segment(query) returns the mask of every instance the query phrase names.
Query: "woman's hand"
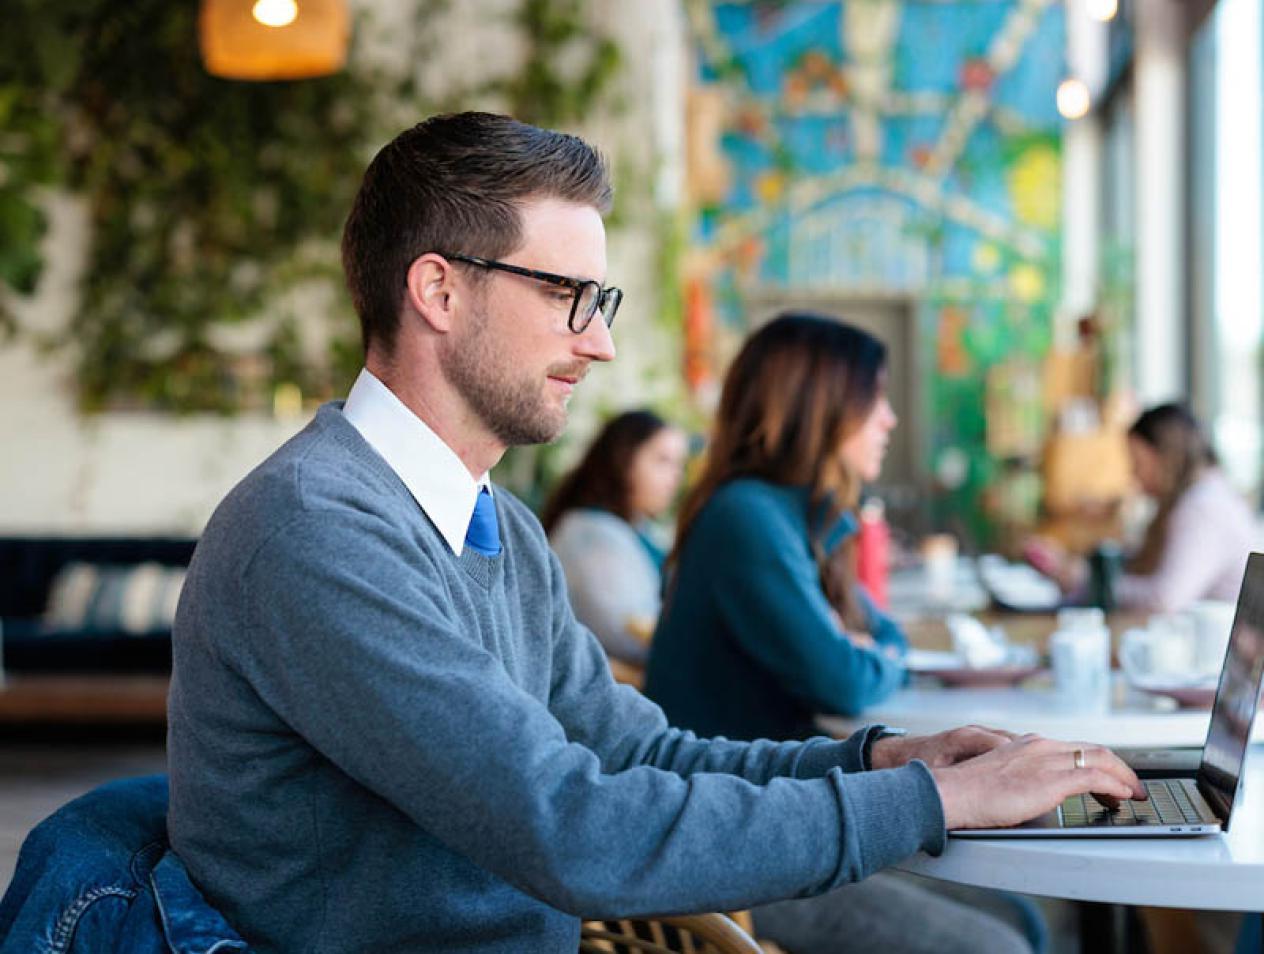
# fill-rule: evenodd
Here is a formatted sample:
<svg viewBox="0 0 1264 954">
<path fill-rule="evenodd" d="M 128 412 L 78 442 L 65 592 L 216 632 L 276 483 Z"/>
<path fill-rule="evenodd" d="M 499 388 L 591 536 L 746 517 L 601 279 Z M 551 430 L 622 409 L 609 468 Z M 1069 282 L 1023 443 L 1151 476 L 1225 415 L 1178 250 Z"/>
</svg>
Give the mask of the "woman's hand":
<svg viewBox="0 0 1264 954">
<path fill-rule="evenodd" d="M 844 632 L 844 636 L 854 645 L 859 648 L 876 651 L 879 647 L 871 633 Z"/>
<path fill-rule="evenodd" d="M 848 631 L 845 626 L 841 617 L 836 610 L 831 609 L 831 618 L 841 634 L 857 648 L 881 654 L 890 659 L 897 662 L 902 661 L 903 655 L 901 648 L 893 645 L 880 645 L 870 633 Z"/>
<path fill-rule="evenodd" d="M 1024 557 L 1030 565 L 1054 581 L 1065 594 L 1081 587 L 1087 579 L 1088 572 L 1086 561 L 1069 553 L 1058 543 L 1050 538 L 1035 536 L 1024 541 L 1022 551 Z"/>
</svg>

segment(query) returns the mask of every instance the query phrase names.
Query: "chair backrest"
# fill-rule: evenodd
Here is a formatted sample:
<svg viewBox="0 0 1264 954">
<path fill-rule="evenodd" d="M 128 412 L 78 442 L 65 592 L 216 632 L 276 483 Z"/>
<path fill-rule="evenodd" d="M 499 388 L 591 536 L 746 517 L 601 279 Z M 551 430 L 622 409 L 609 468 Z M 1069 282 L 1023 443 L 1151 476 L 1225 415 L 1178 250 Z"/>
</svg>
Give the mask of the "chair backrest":
<svg viewBox="0 0 1264 954">
<path fill-rule="evenodd" d="M 607 954 L 762 954 L 762 948 L 729 917 L 721 914 L 654 917 L 585 922 L 581 931 L 579 952 L 603 952 Z"/>
</svg>

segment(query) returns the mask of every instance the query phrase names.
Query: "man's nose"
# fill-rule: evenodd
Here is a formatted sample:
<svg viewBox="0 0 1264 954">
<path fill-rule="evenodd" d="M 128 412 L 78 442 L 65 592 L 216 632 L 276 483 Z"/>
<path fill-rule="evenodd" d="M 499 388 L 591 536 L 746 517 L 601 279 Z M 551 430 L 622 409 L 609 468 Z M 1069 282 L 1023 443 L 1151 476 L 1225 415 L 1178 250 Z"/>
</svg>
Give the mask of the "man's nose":
<svg viewBox="0 0 1264 954">
<path fill-rule="evenodd" d="M 583 333 L 577 336 L 579 340 L 576 349 L 577 353 L 596 361 L 609 361 L 615 359 L 616 351 L 611 332 L 600 315 L 595 315 Z"/>
</svg>

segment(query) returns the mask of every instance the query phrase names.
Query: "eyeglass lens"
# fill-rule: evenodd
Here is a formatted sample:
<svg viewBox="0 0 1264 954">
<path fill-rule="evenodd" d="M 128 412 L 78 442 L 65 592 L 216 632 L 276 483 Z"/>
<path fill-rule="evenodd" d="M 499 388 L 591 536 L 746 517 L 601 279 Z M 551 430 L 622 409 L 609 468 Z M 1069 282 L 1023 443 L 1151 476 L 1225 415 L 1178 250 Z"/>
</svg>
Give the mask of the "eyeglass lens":
<svg viewBox="0 0 1264 954">
<path fill-rule="evenodd" d="M 599 310 L 604 323 L 609 327 L 612 323 L 622 297 L 621 292 L 617 289 L 602 289 L 595 283 L 586 283 L 579 289 L 579 297 L 574 310 L 573 330 L 577 333 L 583 333 Z"/>
</svg>

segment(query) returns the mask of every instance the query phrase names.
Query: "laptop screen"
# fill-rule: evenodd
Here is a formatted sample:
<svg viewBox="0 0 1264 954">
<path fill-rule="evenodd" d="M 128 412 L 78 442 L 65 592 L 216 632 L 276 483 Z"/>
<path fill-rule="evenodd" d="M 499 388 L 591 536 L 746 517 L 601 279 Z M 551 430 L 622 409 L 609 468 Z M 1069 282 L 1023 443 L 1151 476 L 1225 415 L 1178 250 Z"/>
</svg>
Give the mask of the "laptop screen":
<svg viewBox="0 0 1264 954">
<path fill-rule="evenodd" d="M 1248 561 L 1213 710 L 1198 777 L 1200 789 L 1220 816 L 1227 820 L 1237 790 L 1264 674 L 1264 554 L 1252 553 Z"/>
</svg>

